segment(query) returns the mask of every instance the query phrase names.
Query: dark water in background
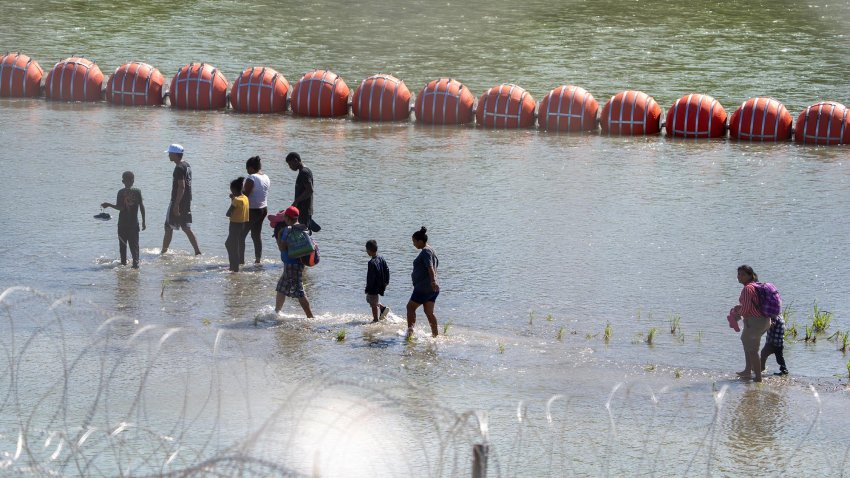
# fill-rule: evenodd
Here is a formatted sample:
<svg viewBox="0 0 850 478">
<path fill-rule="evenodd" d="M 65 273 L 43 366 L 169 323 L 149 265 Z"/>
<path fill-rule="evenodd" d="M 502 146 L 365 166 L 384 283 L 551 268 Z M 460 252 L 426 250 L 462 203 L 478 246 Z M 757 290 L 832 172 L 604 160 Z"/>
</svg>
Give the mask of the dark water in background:
<svg viewBox="0 0 850 478">
<path fill-rule="evenodd" d="M 815 303 L 835 314 L 829 333 L 848 330 L 848 149 L 709 141 L 552 135 L 529 131 L 488 131 L 474 127 L 440 128 L 213 112 L 192 112 L 1 99 L 0 104 L 0 222 L 5 240 L 0 246 L 0 288 L 23 284 L 57 297 L 68 293 L 95 304 L 106 315 L 123 314 L 144 324 L 187 328 L 201 337 L 222 330 L 248 344 L 240 355 L 273 369 L 270 396 L 283 396 L 290 385 L 326 373 L 355 377 L 388 374 L 420 385 L 447 408 L 490 410 L 495 443 L 512 434 L 509 423 L 518 400 L 541 402 L 567 389 L 589 408 L 576 441 L 605 442 L 605 399 L 618 380 L 658 381 L 674 388 L 683 416 L 711 409 L 686 399 L 691 392 L 709 401 L 713 384 L 725 382 L 741 365 L 740 341 L 725 325 L 725 314 L 738 298 L 735 267 L 746 262 L 779 288 L 801 331 Z M 666 109 L 680 96 L 697 91 L 715 96 L 729 113 L 750 96 L 775 96 L 795 115 L 819 99 L 850 103 L 847 80 L 850 63 L 847 4 L 776 2 L 568 2 L 564 4 L 488 2 L 393 4 L 372 2 L 269 4 L 234 2 L 114 2 L 108 5 L 55 2 L 0 5 L 18 19 L 0 27 L 0 49 L 25 51 L 46 69 L 73 53 L 93 59 L 107 75 L 125 61 L 145 61 L 159 68 L 168 79 L 185 63 L 203 61 L 216 65 L 231 82 L 247 66 L 275 67 L 294 84 L 303 73 L 319 66 L 337 72 L 353 90 L 362 78 L 383 71 L 403 79 L 414 94 L 430 80 L 444 75 L 460 79 L 477 95 L 504 81 L 522 85 L 538 100 L 561 83 L 586 87 L 601 102 L 627 87 L 648 92 Z M 268 316 L 280 267 L 268 239 L 263 266 L 238 275 L 227 274 L 225 247 L 228 180 L 243 173 L 244 159 L 259 153 L 272 182 L 270 209 L 284 208 L 291 199 L 295 176 L 282 161 L 287 151 L 299 151 L 316 178 L 316 220 L 321 223 L 322 264 L 309 272 L 307 290 L 318 318 L 307 325 L 297 320 L 298 306 L 287 302 L 284 327 L 253 329 L 254 318 Z M 424 223 L 441 260 L 438 317 L 450 330 L 438 343 L 406 346 L 399 336 L 414 250 L 408 237 Z M 816 344 L 788 343 L 784 354 L 799 383 L 769 386 L 785 405 L 754 406 L 745 386 L 733 385 L 734 399 L 783 424 L 776 408 L 790 408 L 797 419 L 814 407 L 806 382 L 830 389 L 846 371 L 847 357 L 823 335 Z M 112 201 L 126 169 L 134 170 L 147 207 L 148 229 L 141 234 L 143 269 L 138 273 L 116 266 L 115 224 L 92 220 L 100 202 Z M 163 151 L 171 141 L 183 144 L 194 172 L 194 227 L 205 256 L 195 260 L 183 233 L 176 232 L 170 255 L 158 257 L 172 169 Z M 386 326 L 363 326 L 369 310 L 362 295 L 366 259 L 363 243 L 376 238 L 394 274 L 385 301 L 395 312 Z M 753 472 L 735 461 L 735 431 L 748 428 L 729 422 L 729 456 L 718 454 L 719 474 Z M 776 426 L 777 442 L 810 442 L 805 428 Z M 72 342 L 90 337 L 70 313 L 61 317 Z M 694 434 L 684 417 L 670 434 L 681 440 Z M 669 333 L 669 318 L 681 315 L 682 338 Z M 654 348 L 642 340 L 651 327 L 659 329 Z M 834 393 L 827 396 L 839 410 L 847 398 Z M 607 345 L 601 339 L 607 322 L 614 335 Z M 683 444 L 686 456 L 704 441 Z M 333 339 L 342 328 L 348 335 L 342 344 Z M 513 474 L 503 455 L 502 473 Z M 516 444 L 517 455 L 532 455 Z"/>
</svg>

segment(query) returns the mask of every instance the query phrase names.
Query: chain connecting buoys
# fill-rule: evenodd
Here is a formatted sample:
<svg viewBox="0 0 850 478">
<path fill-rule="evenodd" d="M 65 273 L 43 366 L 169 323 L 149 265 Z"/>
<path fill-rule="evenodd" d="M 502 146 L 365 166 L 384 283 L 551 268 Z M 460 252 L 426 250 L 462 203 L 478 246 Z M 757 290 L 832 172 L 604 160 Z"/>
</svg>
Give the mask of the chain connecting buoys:
<svg viewBox="0 0 850 478">
<path fill-rule="evenodd" d="M 292 90 L 291 105 L 293 113 L 303 116 L 318 117 L 339 117 L 348 115 L 348 100 L 350 89 L 341 77 L 332 72 L 325 70 L 314 70 L 304 75 L 295 85 Z"/>
<path fill-rule="evenodd" d="M 540 102 L 538 108 L 538 119 L 539 129 L 558 132 L 574 132 L 595 131 L 598 127 L 598 117 L 599 105 L 593 96 L 583 88 L 571 85 L 564 85 L 551 90 Z"/>
<path fill-rule="evenodd" d="M 132 62 L 123 65 L 116 69 L 107 82 L 105 93 L 106 99 L 110 103 L 118 105 L 145 106 L 152 106 L 161 105 L 163 97 L 162 91 L 165 80 L 159 70 L 149 64 L 138 62 Z"/>
<path fill-rule="evenodd" d="M 600 121 L 603 134 L 618 135 L 651 135 L 660 133 L 660 121 L 662 112 L 660 107 L 652 97 L 640 91 L 628 90 L 614 95 L 603 108 Z"/>
<path fill-rule="evenodd" d="M 101 101 L 101 95 L 103 75 L 98 66 L 90 60 L 78 57 L 71 57 L 57 63 L 46 76 L 45 83 L 45 94 L 47 99 L 63 101 Z"/>
<path fill-rule="evenodd" d="M 717 138 L 726 136 L 726 127 L 727 113 L 719 102 L 711 96 L 700 94 L 690 94 L 684 96 L 676 101 L 667 112 L 665 128 L 668 136 L 686 138 Z"/>
<path fill-rule="evenodd" d="M 393 121 L 404 120 L 409 117 L 411 93 L 402 80 L 386 74 L 377 74 L 364 79 L 356 89 L 352 97 L 352 111 L 355 117 L 362 120 L 375 121 Z"/>
<path fill-rule="evenodd" d="M 214 66 L 203 63 L 191 63 L 180 68 L 171 81 L 169 93 L 171 106 L 180 109 L 206 110 L 215 109 L 221 109 L 227 107 L 227 92 L 229 83 L 222 73 Z"/>
<path fill-rule="evenodd" d="M 230 99 L 233 109 L 238 112 L 263 114 L 268 113 L 278 113 L 285 112 L 287 108 L 290 85 L 286 78 L 274 69 L 265 67 L 251 67 L 243 71 L 239 77 L 235 80 L 231 89 Z"/>
<path fill-rule="evenodd" d="M 12 52 L 0 57 L 0 97 L 37 97 L 41 95 L 41 82 L 43 75 L 43 70 L 37 62 L 28 56 L 17 52 Z"/>
<path fill-rule="evenodd" d="M 517 85 L 509 84 L 501 84 L 487 90 L 479 99 L 476 114 L 476 120 L 479 125 L 490 128 L 502 128 L 506 129 L 527 128 L 534 125 L 536 103 L 533 97 L 525 90 Z"/>
<path fill-rule="evenodd" d="M 795 142 L 807 144 L 827 145 L 850 144 L 850 116 L 846 107 L 838 102 L 827 101 L 817 103 L 806 108 L 797 118 L 795 130 Z"/>
<path fill-rule="evenodd" d="M 746 100 L 732 115 L 729 122 L 730 136 L 734 139 L 764 142 L 771 142 L 786 141 L 790 139 L 793 131 L 792 126 L 792 117 L 790 113 L 782 103 L 775 99 L 767 97 L 756 97 Z"/>
<path fill-rule="evenodd" d="M 471 122 L 475 116 L 473 108 L 475 99 L 471 92 L 459 81 L 449 78 L 441 78 L 432 81 L 422 88 L 416 98 L 414 109 L 417 122 L 434 125 L 463 124 Z"/>
</svg>

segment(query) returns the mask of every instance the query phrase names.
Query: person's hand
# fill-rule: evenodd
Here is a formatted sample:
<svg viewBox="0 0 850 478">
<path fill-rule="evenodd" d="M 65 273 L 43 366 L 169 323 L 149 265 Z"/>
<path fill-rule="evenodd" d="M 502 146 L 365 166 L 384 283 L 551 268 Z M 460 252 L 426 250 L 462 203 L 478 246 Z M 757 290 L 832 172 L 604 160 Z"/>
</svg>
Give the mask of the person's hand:
<svg viewBox="0 0 850 478">
<path fill-rule="evenodd" d="M 439 293 L 440 289 L 440 288 L 437 282 L 436 281 L 432 281 L 431 283 L 432 289 L 433 289 L 435 293 Z"/>
<path fill-rule="evenodd" d="M 143 220 L 142 227 L 143 232 L 146 228 L 146 225 L 144 221 Z"/>
<path fill-rule="evenodd" d="M 175 204 L 172 208 L 172 215 L 175 216 L 179 216 L 180 214 L 179 207 L 180 206 Z"/>
<path fill-rule="evenodd" d="M 101 208 L 106 208 L 110 206 L 110 203 L 106 202 L 102 202 L 104 203 L 101 203 Z"/>
</svg>

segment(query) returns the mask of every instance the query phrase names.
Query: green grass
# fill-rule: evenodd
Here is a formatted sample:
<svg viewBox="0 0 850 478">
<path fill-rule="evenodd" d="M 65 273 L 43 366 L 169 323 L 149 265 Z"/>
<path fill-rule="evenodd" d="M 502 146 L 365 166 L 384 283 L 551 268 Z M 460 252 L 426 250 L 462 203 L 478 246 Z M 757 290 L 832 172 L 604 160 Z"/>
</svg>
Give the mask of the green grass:
<svg viewBox="0 0 850 478">
<path fill-rule="evenodd" d="M 684 344 L 685 342 L 685 334 L 682 332 L 680 332 L 676 337 L 676 338 L 680 343 Z"/>
<path fill-rule="evenodd" d="M 670 329 L 670 333 L 672 334 L 676 334 L 676 333 L 679 329 L 679 328 L 681 317 L 679 314 L 674 314 L 669 320 Z"/>
<path fill-rule="evenodd" d="M 609 342 L 612 336 L 612 328 L 610 322 L 606 322 L 606 324 L 603 335 L 604 342 L 607 343 Z"/>
<path fill-rule="evenodd" d="M 531 310 L 529 313 L 529 322 L 528 320 L 529 325 L 533 325 L 534 317 L 535 319 L 535 314 L 534 310 Z"/>
<path fill-rule="evenodd" d="M 450 320 L 446 322 L 443 327 L 443 335 L 446 335 L 453 322 Z"/>
<path fill-rule="evenodd" d="M 556 336 L 557 340 L 562 341 L 564 335 L 565 329 L 564 327 L 560 327 L 558 331 Z"/>
<path fill-rule="evenodd" d="M 343 329 L 336 332 L 336 340 L 339 342 L 341 342 L 345 340 L 346 336 L 346 331 L 347 330 Z"/>
<path fill-rule="evenodd" d="M 806 325 L 805 328 L 805 334 L 804 341 L 807 342 L 812 342 L 812 343 L 816 342 L 816 337 L 814 333 L 813 328 L 812 326 Z"/>
<path fill-rule="evenodd" d="M 554 321 L 554 316 L 552 314 L 548 314 L 545 318 L 546 321 Z"/>
<path fill-rule="evenodd" d="M 657 332 L 657 330 L 655 327 L 651 327 L 647 333 L 646 342 L 648 345 L 652 345 L 654 341 L 655 336 Z"/>
<path fill-rule="evenodd" d="M 784 336 L 785 340 L 789 340 L 789 338 L 791 338 L 796 339 L 798 335 L 797 324 L 795 320 L 794 322 L 790 327 L 786 327 L 786 330 Z"/>
<path fill-rule="evenodd" d="M 698 331 L 695 339 L 697 343 L 701 343 L 702 335 L 703 337 L 703 333 L 702 331 Z"/>
<path fill-rule="evenodd" d="M 679 369 L 675 369 L 674 372 L 674 376 L 677 380 L 678 379 L 682 378 L 683 374 L 683 372 Z"/>
<path fill-rule="evenodd" d="M 833 317 L 832 312 L 826 311 L 819 308 L 816 302 L 813 304 L 812 317 L 812 328 L 815 333 L 820 333 L 824 332 L 828 328 Z"/>
<path fill-rule="evenodd" d="M 656 369 L 658 367 L 654 364 L 649 364 L 644 367 L 644 370 L 648 372 L 654 372 Z"/>
<path fill-rule="evenodd" d="M 505 351 L 505 344 L 502 342 L 498 342 L 498 352 L 499 354 L 503 354 Z"/>
<path fill-rule="evenodd" d="M 850 361 L 848 361 L 847 364 L 848 379 L 850 379 Z"/>
</svg>

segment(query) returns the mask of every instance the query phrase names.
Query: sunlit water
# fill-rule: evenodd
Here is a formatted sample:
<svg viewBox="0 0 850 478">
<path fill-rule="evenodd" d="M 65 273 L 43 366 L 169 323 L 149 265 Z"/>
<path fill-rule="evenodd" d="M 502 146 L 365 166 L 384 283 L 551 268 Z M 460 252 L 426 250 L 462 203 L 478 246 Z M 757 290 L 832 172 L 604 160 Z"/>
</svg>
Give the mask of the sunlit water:
<svg viewBox="0 0 850 478">
<path fill-rule="evenodd" d="M 472 445 L 485 439 L 468 410 L 488 411 L 492 469 L 504 475 L 637 474 L 759 475 L 787 471 L 814 476 L 846 474 L 846 357 L 827 336 L 848 327 L 848 149 L 708 141 L 551 135 L 532 131 L 497 131 L 268 116 L 0 99 L 0 225 L 0 287 L 31 286 L 49 298 L 18 291 L 6 302 L 8 362 L 11 394 L 2 410 L 4 452 L 14 453 L 18 430 L 27 430 L 40 448 L 53 430 L 76 430 L 90 421 L 110 431 L 124 421 L 175 439 L 152 454 L 142 451 L 161 443 L 140 432 L 137 446 L 102 446 L 94 469 L 72 465 L 67 447 L 53 460 L 65 474 L 161 473 L 196 465 L 239 442 L 250 455 L 304 475 L 467 475 Z M 629 87 L 651 93 L 665 109 L 687 92 L 708 93 L 731 111 L 750 96 L 771 95 L 784 102 L 795 117 L 807 105 L 826 99 L 850 103 L 845 77 L 850 65 L 847 5 L 782 2 L 701 2 L 685 7 L 659 2 L 571 2 L 559 7 L 541 2 L 390 5 L 379 2 L 268 5 L 202 1 L 175 9 L 173 2 L 115 3 L 108 9 L 48 2 L 24 7 L 0 3 L 20 16 L 0 29 L 0 50 L 23 50 L 46 68 L 72 53 L 95 59 L 106 74 L 127 60 L 147 61 L 169 77 L 187 62 L 206 61 L 219 67 L 231 81 L 246 67 L 268 64 L 293 82 L 312 67 L 330 67 L 354 87 L 368 75 L 386 71 L 403 79 L 414 93 L 439 75 L 459 78 L 477 95 L 500 82 L 518 83 L 539 99 L 559 84 L 583 85 L 601 102 Z M 281 323 L 271 313 L 280 262 L 267 235 L 263 264 L 230 275 L 225 250 L 228 182 L 244 172 L 244 159 L 259 153 L 272 182 L 270 210 L 290 204 L 295 176 L 282 161 L 287 151 L 299 151 L 314 173 L 322 262 L 307 273 L 307 291 L 317 318 L 306 322 L 290 299 Z M 778 286 L 802 335 L 815 303 L 835 314 L 829 330 L 814 344 L 787 342 L 785 354 L 794 379 L 770 379 L 759 388 L 732 380 L 742 361 L 739 339 L 724 320 L 739 293 L 734 269 L 744 262 Z M 414 250 L 409 236 L 424 224 L 441 261 L 437 312 L 443 337 L 432 343 L 420 316 L 420 339 L 409 345 L 401 338 Z M 100 202 L 113 200 L 123 170 L 134 170 L 147 210 L 140 272 L 119 266 L 114 222 L 96 222 Z M 195 259 L 183 233 L 176 233 L 170 254 L 158 256 L 172 168 L 163 151 L 170 142 L 183 143 L 194 172 L 194 227 L 205 255 Z M 387 323 L 372 326 L 364 294 L 367 239 L 376 239 L 394 275 L 384 300 L 393 310 Z M 63 332 L 21 326 L 42 317 Z M 73 299 L 53 314 L 48 305 L 67 294 Z M 29 462 L 50 462 L 51 445 Z M 254 462 L 244 468 L 263 476 L 269 470 Z M 96 327 L 113 315 L 124 317 L 98 332 Z M 557 394 L 551 418 L 547 420 L 546 401 Z M 669 333 L 673 316 L 681 316 L 680 331 Z M 184 447 L 163 467 L 176 442 Z M 183 328 L 157 345 L 169 327 Z M 374 461 L 362 460 L 374 439 Z M 658 329 L 653 346 L 645 343 L 651 328 Z M 99 336 L 118 344 L 114 349 L 96 342 Z M 602 336 L 607 323 L 614 334 L 606 344 Z M 759 444 L 741 451 L 741 441 Z"/>
</svg>

